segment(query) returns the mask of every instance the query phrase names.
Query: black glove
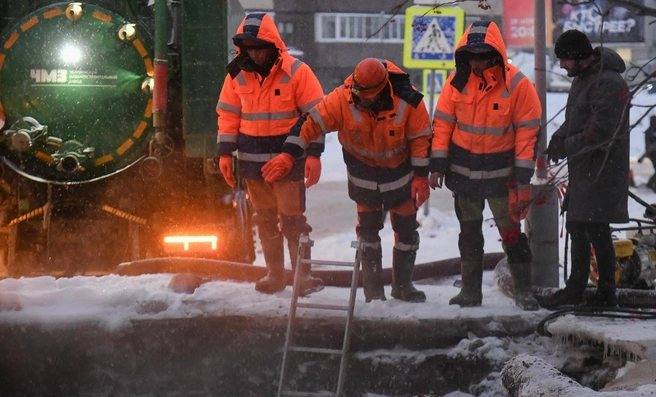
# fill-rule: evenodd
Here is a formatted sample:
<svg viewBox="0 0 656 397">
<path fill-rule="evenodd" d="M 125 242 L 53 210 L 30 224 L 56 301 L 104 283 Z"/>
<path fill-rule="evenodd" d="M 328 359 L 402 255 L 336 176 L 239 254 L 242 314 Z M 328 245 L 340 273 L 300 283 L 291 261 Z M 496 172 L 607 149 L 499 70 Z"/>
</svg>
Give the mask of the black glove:
<svg viewBox="0 0 656 397">
<path fill-rule="evenodd" d="M 547 160 L 556 163 L 562 159 L 566 158 L 565 147 L 565 138 L 558 135 L 554 135 L 551 139 L 548 146 L 547 150 L 545 150 L 544 154 L 547 155 Z"/>
<path fill-rule="evenodd" d="M 515 184 L 520 185 L 525 185 L 530 184 L 531 179 L 534 173 L 534 169 L 529 169 L 527 168 L 514 166 L 513 168 L 511 181 Z"/>
</svg>

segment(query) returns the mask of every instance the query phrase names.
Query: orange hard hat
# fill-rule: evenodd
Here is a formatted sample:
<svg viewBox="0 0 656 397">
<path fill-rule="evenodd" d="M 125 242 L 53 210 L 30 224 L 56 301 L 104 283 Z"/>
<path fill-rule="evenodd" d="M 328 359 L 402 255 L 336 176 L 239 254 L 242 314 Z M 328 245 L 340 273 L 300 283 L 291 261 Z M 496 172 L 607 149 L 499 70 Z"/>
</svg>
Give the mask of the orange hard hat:
<svg viewBox="0 0 656 397">
<path fill-rule="evenodd" d="M 385 88 L 388 82 L 388 71 L 381 61 L 375 58 L 366 58 L 357 65 L 353 73 L 353 85 L 351 89 L 352 93 L 357 96 L 367 98 L 375 97 L 377 95 Z"/>
</svg>

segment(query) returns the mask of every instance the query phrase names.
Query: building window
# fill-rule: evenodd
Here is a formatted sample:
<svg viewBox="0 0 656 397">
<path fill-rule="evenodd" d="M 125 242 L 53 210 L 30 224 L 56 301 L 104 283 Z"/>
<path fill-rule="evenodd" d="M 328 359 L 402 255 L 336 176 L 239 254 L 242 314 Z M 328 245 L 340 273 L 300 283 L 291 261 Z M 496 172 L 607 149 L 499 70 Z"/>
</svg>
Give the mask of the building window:
<svg viewBox="0 0 656 397">
<path fill-rule="evenodd" d="M 404 39 L 404 29 L 405 15 L 375 14 L 353 13 L 317 13 L 315 16 L 315 37 L 317 42 L 361 42 L 367 39 L 380 42 L 391 43 L 403 43 Z"/>
<path fill-rule="evenodd" d="M 337 22 L 336 24 L 337 17 L 334 15 L 318 14 L 315 17 L 315 25 L 319 30 L 318 34 L 315 35 L 317 42 L 335 40 L 337 32 Z M 321 17 L 317 16 L 321 15 Z"/>
<path fill-rule="evenodd" d="M 294 32 L 294 24 L 291 22 L 278 22 L 277 25 L 278 30 L 281 35 L 292 35 Z"/>
</svg>

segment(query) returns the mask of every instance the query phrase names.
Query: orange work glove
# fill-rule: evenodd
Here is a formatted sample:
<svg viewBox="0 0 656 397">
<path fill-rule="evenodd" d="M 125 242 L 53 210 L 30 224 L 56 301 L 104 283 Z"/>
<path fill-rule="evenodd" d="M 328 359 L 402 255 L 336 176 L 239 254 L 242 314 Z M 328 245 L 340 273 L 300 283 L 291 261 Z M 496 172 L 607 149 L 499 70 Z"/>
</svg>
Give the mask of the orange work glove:
<svg viewBox="0 0 656 397">
<path fill-rule="evenodd" d="M 414 201 L 417 208 L 421 207 L 428 199 L 430 194 L 429 184 L 429 180 L 427 176 L 414 176 L 411 187 L 411 196 Z"/>
<path fill-rule="evenodd" d="M 305 172 L 305 183 L 306 189 L 318 183 L 321 175 L 321 162 L 319 157 L 313 156 L 308 156 L 306 159 L 304 172 Z"/>
<path fill-rule="evenodd" d="M 219 168 L 227 184 L 232 187 L 236 187 L 236 181 L 234 177 L 233 170 L 233 160 L 232 156 L 221 156 L 219 160 Z"/>
<path fill-rule="evenodd" d="M 294 163 L 294 157 L 289 154 L 285 153 L 281 153 L 281 154 L 268 161 L 262 168 L 262 174 L 264 179 L 267 183 L 271 183 L 276 181 L 282 178 L 288 174 L 291 170 Z"/>
<path fill-rule="evenodd" d="M 509 199 L 508 203 L 509 207 L 509 215 L 512 222 L 518 223 L 527 216 L 532 199 L 531 194 L 531 185 L 520 184 L 516 184 L 509 189 Z"/>
</svg>

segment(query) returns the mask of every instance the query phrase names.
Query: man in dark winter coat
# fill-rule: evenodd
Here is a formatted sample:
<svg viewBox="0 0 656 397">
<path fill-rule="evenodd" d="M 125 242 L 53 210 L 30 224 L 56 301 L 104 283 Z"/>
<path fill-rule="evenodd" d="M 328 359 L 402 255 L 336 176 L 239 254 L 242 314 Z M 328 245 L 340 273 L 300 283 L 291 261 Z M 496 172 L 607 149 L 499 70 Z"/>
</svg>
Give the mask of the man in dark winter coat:
<svg viewBox="0 0 656 397">
<path fill-rule="evenodd" d="M 574 78 L 568 98 L 564 124 L 553 134 L 546 153 L 549 159 L 556 162 L 567 157 L 569 176 L 568 190 L 563 205 L 563 211 L 567 211 L 566 227 L 571 237 L 572 271 L 564 289 L 558 291 L 543 306 L 551 307 L 583 303 L 583 293 L 586 287 L 590 269 L 590 243 L 594 247 L 599 273 L 597 292 L 586 304 L 593 306 L 617 306 L 614 277 L 616 260 L 609 223 L 628 223 L 629 149 L 629 90 L 621 74 L 626 68 L 621 57 L 613 50 L 601 47 L 593 49 L 586 35 L 576 30 L 568 30 L 560 36 L 555 45 L 555 52 L 560 62 L 560 67 L 566 70 L 569 76 Z"/>
</svg>

